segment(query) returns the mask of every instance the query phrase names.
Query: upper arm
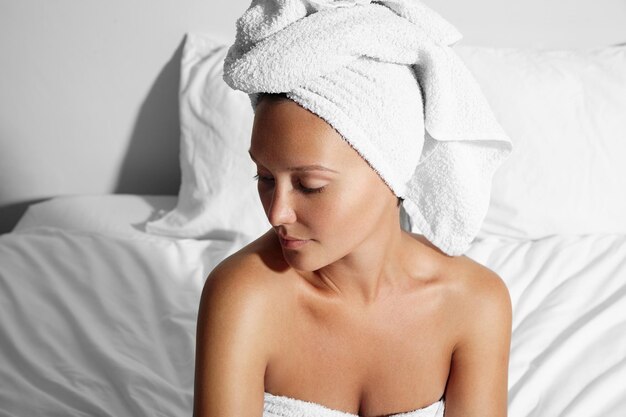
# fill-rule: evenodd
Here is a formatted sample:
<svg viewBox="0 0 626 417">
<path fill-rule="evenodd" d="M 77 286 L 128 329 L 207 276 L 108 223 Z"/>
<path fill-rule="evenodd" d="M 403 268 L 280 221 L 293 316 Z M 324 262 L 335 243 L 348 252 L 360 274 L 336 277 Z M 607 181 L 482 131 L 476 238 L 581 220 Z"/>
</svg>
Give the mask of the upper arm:
<svg viewBox="0 0 626 417">
<path fill-rule="evenodd" d="M 267 340 L 267 296 L 256 277 L 241 276 L 247 272 L 226 266 L 220 265 L 208 277 L 201 296 L 197 323 L 195 376 L 194 387 L 194 417 L 242 417 L 261 416 L 263 411 L 264 374 L 269 352 Z"/>
<path fill-rule="evenodd" d="M 481 268 L 481 272 L 469 286 L 468 293 L 465 297 L 467 301 L 459 304 L 462 330 L 452 356 L 451 368 L 445 393 L 446 405 L 446 417 L 505 417 L 507 413 L 508 369 L 511 333 L 511 302 L 507 288 L 499 276 L 486 268 Z"/>
</svg>

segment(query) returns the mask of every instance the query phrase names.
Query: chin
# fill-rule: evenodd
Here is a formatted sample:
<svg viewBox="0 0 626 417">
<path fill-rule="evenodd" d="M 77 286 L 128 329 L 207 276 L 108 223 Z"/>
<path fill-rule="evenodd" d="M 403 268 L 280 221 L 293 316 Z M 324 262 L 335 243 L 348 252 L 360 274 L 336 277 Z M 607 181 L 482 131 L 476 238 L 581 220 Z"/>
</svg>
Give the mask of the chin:
<svg viewBox="0 0 626 417">
<path fill-rule="evenodd" d="M 287 250 L 283 249 L 283 255 L 286 262 L 293 268 L 297 270 L 302 271 L 311 272 L 319 269 L 325 265 L 319 262 L 319 257 L 313 256 L 310 254 L 305 253 L 301 251 L 297 251 Z"/>
</svg>

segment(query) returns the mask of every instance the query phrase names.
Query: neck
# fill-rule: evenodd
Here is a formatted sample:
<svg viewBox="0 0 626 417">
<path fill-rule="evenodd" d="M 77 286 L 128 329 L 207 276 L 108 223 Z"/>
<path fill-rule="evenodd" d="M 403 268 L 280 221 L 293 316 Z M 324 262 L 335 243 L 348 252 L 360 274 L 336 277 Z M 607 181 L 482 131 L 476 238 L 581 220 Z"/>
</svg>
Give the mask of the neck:
<svg viewBox="0 0 626 417">
<path fill-rule="evenodd" d="M 395 289 L 407 284 L 407 274 L 404 269 L 403 255 L 408 241 L 413 240 L 400 228 L 399 219 L 391 219 L 386 225 L 381 225 L 358 246 L 348 254 L 342 258 L 313 272 L 315 278 L 346 301 L 364 305 L 373 304 L 382 299 Z"/>
</svg>

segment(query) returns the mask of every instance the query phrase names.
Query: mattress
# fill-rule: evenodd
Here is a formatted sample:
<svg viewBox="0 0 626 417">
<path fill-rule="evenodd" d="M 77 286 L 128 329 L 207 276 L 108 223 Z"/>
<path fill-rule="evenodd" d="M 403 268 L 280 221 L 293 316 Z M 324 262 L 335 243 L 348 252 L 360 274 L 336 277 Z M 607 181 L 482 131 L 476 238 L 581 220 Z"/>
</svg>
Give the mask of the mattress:
<svg viewBox="0 0 626 417">
<path fill-rule="evenodd" d="M 196 312 L 204 279 L 217 263 L 245 244 L 235 240 L 172 239 L 143 233 L 141 225 L 161 210 L 173 207 L 175 197 L 115 196 L 68 196 L 32 206 L 12 233 L 0 236 L 0 357 L 0 416 L 179 416 L 192 414 Z M 509 240 L 486 238 L 475 241 L 466 255 L 496 271 L 506 281 L 513 304 L 513 327 L 509 380 L 509 416 L 573 416 L 626 416 L 626 235 L 595 234 L 582 236 L 553 236 L 539 240 Z"/>
</svg>

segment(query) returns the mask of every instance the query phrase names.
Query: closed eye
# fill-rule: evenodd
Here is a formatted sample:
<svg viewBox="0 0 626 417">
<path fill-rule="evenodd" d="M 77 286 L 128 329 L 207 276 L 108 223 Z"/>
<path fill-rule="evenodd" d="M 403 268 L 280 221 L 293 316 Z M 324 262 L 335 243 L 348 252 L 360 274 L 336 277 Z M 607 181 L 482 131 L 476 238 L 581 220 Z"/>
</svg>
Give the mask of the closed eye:
<svg viewBox="0 0 626 417">
<path fill-rule="evenodd" d="M 310 188 L 304 187 L 299 181 L 297 185 L 300 191 L 306 194 L 316 193 L 320 193 L 324 190 L 325 186 L 317 188 Z M 266 184 L 275 182 L 274 181 L 274 179 L 270 177 L 265 177 L 258 175 L 260 174 L 255 174 L 253 178 L 258 181 Z"/>
<path fill-rule="evenodd" d="M 253 178 L 258 181 L 266 182 L 270 182 L 274 180 L 273 179 L 269 177 L 263 177 L 258 174 L 255 174 Z"/>
<path fill-rule="evenodd" d="M 317 188 L 309 188 L 305 187 L 300 184 L 299 183 L 299 187 L 302 192 L 307 194 L 314 193 L 320 193 L 324 190 L 325 186 Z"/>
</svg>

